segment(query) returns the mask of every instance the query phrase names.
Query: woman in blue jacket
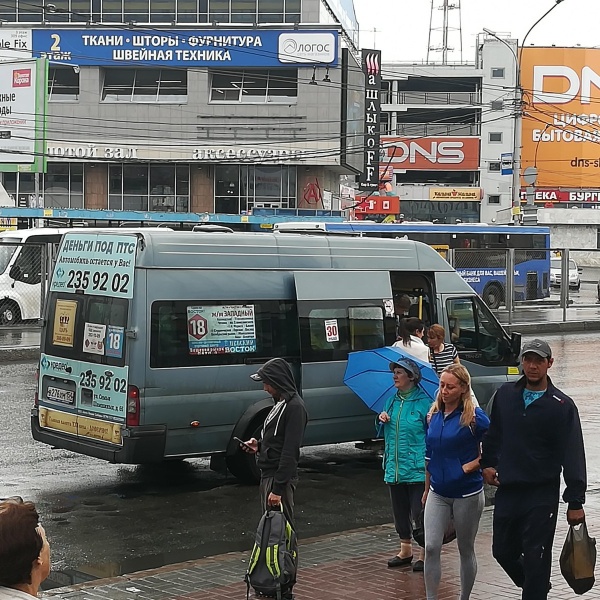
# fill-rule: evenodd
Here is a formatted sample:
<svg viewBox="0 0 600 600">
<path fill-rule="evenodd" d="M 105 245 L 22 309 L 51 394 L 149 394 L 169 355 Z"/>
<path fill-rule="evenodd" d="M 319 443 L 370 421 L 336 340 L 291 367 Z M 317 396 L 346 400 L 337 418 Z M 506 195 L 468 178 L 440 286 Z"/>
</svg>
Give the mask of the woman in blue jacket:
<svg viewBox="0 0 600 600">
<path fill-rule="evenodd" d="M 444 533 L 453 517 L 460 557 L 461 600 L 468 600 L 474 584 L 477 568 L 474 544 L 484 503 L 483 480 L 479 463 L 481 442 L 489 426 L 489 419 L 483 410 L 475 405 L 472 399 L 469 374 L 465 367 L 459 364 L 452 364 L 443 370 L 440 377 L 440 388 L 435 402 L 431 408 L 427 438 L 427 466 L 426 487 L 423 499 L 425 506 L 424 522 L 425 532 L 425 581 L 427 600 L 437 600 L 441 574 L 441 552 Z"/>
<path fill-rule="evenodd" d="M 425 487 L 425 439 L 427 427 L 427 415 L 431 406 L 431 399 L 418 385 L 421 378 L 420 368 L 415 362 L 407 358 L 390 364 L 397 393 L 387 400 L 384 409 L 379 415 L 378 420 L 383 426 L 385 449 L 383 464 L 385 482 L 389 487 L 395 527 L 401 541 L 401 547 L 399 553 L 388 561 L 388 567 L 394 567 L 410 565 L 413 559 L 412 544 L 412 523 L 422 509 L 422 499 Z M 413 571 L 423 571 L 423 555 L 413 565 Z"/>
</svg>

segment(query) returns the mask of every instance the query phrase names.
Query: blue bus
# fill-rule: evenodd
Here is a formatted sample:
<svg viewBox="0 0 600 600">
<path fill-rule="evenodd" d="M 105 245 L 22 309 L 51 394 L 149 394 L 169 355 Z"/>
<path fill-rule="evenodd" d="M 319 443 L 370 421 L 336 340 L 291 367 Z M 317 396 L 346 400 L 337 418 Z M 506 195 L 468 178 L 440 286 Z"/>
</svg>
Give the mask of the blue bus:
<svg viewBox="0 0 600 600">
<path fill-rule="evenodd" d="M 352 234 L 364 236 L 403 238 L 423 242 L 433 247 L 445 258 L 449 259 L 449 251 L 453 251 L 452 263 L 456 270 L 483 299 L 490 308 L 498 308 L 505 303 L 507 249 L 515 248 L 514 301 L 538 300 L 550 296 L 550 231 L 548 227 L 496 226 L 484 224 L 465 224 L 447 225 L 413 222 L 387 224 L 359 221 L 338 223 L 304 222 L 275 224 L 275 231 L 297 231 L 333 234 Z"/>
</svg>

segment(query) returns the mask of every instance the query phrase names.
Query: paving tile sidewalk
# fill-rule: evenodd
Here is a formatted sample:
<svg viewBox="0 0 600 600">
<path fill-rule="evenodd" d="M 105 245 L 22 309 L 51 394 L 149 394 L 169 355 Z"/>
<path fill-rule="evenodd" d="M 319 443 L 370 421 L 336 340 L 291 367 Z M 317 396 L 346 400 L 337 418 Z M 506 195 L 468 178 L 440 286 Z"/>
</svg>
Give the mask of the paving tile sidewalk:
<svg viewBox="0 0 600 600">
<path fill-rule="evenodd" d="M 397 537 L 391 524 L 306 540 L 301 543 L 299 582 L 294 589 L 296 600 L 426 600 L 423 575 L 408 568 L 389 569 L 386 562 L 398 549 Z M 49 591 L 42 596 L 47 600 L 242 600 L 246 597 L 246 587 L 243 581 L 248 553 L 237 552 L 208 558 L 171 565 L 160 568 Z M 478 577 L 470 600 L 519 599 L 521 595 L 491 557 L 491 510 L 485 510 L 476 544 L 479 568 Z M 458 599 L 460 588 L 458 550 L 454 542 L 444 547 L 442 561 L 444 574 L 438 600 Z M 564 600 L 576 597 L 559 574 L 558 557 L 567 529 L 564 519 L 564 507 L 562 507 L 554 549 L 555 555 L 550 600 Z M 600 527 L 600 510 L 588 509 L 588 522 L 594 536 L 595 523 Z M 587 597 L 598 597 L 599 591 L 591 591 Z"/>
</svg>

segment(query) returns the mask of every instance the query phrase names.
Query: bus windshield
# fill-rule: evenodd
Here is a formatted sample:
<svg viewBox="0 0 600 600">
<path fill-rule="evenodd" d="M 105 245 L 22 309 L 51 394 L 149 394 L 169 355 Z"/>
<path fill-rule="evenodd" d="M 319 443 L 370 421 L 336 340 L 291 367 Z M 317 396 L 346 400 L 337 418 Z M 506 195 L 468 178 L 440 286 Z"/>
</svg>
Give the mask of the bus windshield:
<svg viewBox="0 0 600 600">
<path fill-rule="evenodd" d="M 21 242 L 21 238 L 4 238 L 0 243 L 0 274 L 4 273 L 14 254 L 18 247 L 18 246 L 12 244 L 17 244 Z"/>
</svg>

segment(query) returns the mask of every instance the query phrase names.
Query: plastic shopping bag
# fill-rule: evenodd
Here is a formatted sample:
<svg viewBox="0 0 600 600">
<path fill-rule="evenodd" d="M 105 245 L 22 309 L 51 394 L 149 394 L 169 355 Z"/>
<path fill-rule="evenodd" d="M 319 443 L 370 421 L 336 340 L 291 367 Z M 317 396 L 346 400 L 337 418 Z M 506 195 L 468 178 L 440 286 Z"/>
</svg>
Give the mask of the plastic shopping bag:
<svg viewBox="0 0 600 600">
<path fill-rule="evenodd" d="M 591 589 L 595 582 L 594 571 L 596 559 L 596 539 L 589 536 L 586 523 L 585 522 L 580 525 L 570 527 L 560 556 L 560 564 L 561 572 L 568 584 L 576 594 L 583 594 Z"/>
</svg>

